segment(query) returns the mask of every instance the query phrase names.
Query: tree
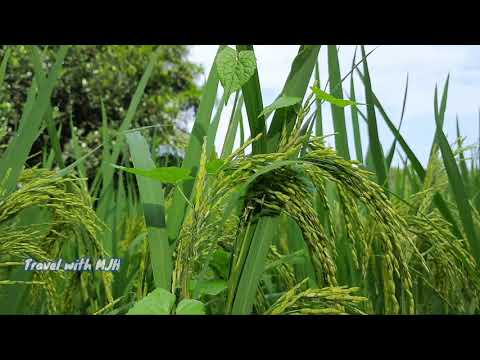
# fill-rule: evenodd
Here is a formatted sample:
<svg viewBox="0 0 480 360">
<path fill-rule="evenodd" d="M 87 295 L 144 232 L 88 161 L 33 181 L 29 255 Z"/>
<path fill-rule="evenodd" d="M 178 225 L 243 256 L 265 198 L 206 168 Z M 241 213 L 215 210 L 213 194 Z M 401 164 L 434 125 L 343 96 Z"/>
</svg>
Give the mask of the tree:
<svg viewBox="0 0 480 360">
<path fill-rule="evenodd" d="M 61 145 L 68 163 L 68 158 L 71 151 L 69 143 L 71 138 L 70 116 L 83 146 L 91 148 L 97 144 L 100 138 L 99 131 L 102 123 L 101 110 L 101 101 L 103 101 L 111 130 L 117 128 L 125 116 L 129 104 L 138 83 L 148 62 L 150 54 L 158 47 L 153 45 L 77 45 L 71 47 L 65 61 L 63 74 L 52 98 L 57 127 L 62 126 Z M 201 68 L 187 60 L 188 47 L 183 45 L 161 45 L 161 52 L 146 89 L 132 126 L 136 127 L 158 125 L 155 131 L 156 144 L 163 142 L 176 145 L 182 137 L 178 125 L 184 120 L 182 115 L 189 111 L 195 111 L 199 101 L 200 90 L 195 83 L 195 78 L 200 72 Z M 0 94 L 0 119 L 7 123 L 8 131 L 2 142 L 8 141 L 17 129 L 24 102 L 33 77 L 33 65 L 26 46 L 14 46 L 8 65 L 3 90 Z M 42 46 L 45 67 L 52 66 L 56 46 Z M 41 152 L 48 140 L 46 133 L 39 137 L 32 150 L 32 154 Z M 30 163 L 36 163 L 40 160 L 38 156 L 30 159 Z M 7 47 L 3 45 L 0 50 L 1 59 Z"/>
</svg>

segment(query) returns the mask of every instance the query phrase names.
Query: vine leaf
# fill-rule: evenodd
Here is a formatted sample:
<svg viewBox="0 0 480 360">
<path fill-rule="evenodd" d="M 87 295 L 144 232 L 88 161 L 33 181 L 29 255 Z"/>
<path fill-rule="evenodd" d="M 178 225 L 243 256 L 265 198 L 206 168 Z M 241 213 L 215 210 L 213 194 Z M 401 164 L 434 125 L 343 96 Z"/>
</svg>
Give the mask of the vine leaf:
<svg viewBox="0 0 480 360">
<path fill-rule="evenodd" d="M 225 103 L 227 103 L 229 96 L 234 92 L 240 90 L 245 83 L 249 80 L 256 70 L 256 61 L 254 52 L 250 50 L 246 50 L 238 52 L 230 47 L 225 47 L 218 55 L 216 59 L 216 65 L 219 78 L 222 85 L 225 91 Z"/>
<path fill-rule="evenodd" d="M 351 100 L 341 99 L 337 98 L 326 92 L 325 92 L 315 85 L 312 89 L 318 100 L 321 100 L 326 101 L 334 105 L 339 107 L 343 107 L 359 105 L 365 105 Z"/>
<path fill-rule="evenodd" d="M 274 111 L 280 108 L 283 108 L 295 105 L 301 102 L 303 100 L 299 97 L 280 96 L 280 97 L 276 99 L 273 103 L 263 109 L 263 110 L 259 115 L 258 117 L 265 116 L 265 118 L 269 118 L 267 117 Z"/>
</svg>

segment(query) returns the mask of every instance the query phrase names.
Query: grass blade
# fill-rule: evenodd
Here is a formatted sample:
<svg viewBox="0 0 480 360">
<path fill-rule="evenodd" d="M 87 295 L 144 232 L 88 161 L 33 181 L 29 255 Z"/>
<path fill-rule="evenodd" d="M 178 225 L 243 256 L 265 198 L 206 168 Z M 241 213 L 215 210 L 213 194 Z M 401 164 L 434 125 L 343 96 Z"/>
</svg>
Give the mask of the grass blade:
<svg viewBox="0 0 480 360">
<path fill-rule="evenodd" d="M 6 194 L 11 193 L 15 188 L 18 177 L 28 156 L 34 141 L 38 137 L 43 119 L 50 103 L 50 98 L 57 81 L 60 76 L 63 62 L 68 50 L 69 46 L 61 46 L 56 55 L 56 60 L 43 87 L 39 87 L 39 92 L 37 98 L 33 100 L 24 111 L 21 119 L 20 128 L 17 135 L 10 144 L 0 160 L 0 174 L 5 174 L 9 168 L 11 170 L 10 174 L 5 184 Z M 28 126 L 24 125 L 28 122 Z"/>
<path fill-rule="evenodd" d="M 252 154 L 266 153 L 266 131 L 265 117 L 260 115 L 263 110 L 263 101 L 257 68 L 255 71 L 251 78 L 243 85 L 242 90 L 248 120 L 250 129 L 251 138 L 257 137 L 256 136 L 261 133 L 265 135 L 252 144 Z M 249 50 L 254 51 L 253 45 L 237 45 L 237 51 Z"/>
<path fill-rule="evenodd" d="M 139 188 L 140 196 L 148 232 L 148 240 L 150 252 L 150 260 L 152 265 L 155 287 L 162 288 L 170 291 L 172 272 L 172 263 L 167 234 L 165 216 L 164 191 L 161 185 L 155 180 L 141 176 L 136 176 L 137 181 Z M 154 169 L 155 165 L 151 157 L 148 145 L 143 136 L 136 132 L 126 134 L 127 142 L 129 146 L 132 160 L 135 168 L 148 169 Z"/>
<path fill-rule="evenodd" d="M 233 150 L 234 144 L 236 137 L 239 124 L 242 120 L 243 95 L 240 95 L 234 114 L 232 110 L 233 115 L 230 121 L 229 126 L 227 132 L 225 141 L 223 145 L 221 157 L 225 157 L 231 154 Z"/>
<path fill-rule="evenodd" d="M 462 180 L 462 178 L 449 143 L 442 129 L 442 113 L 442 108 L 439 112 L 435 111 L 436 131 L 436 140 L 441 152 L 444 164 L 454 196 L 460 216 L 464 231 L 471 248 L 473 255 L 479 265 L 480 263 L 480 244 L 478 241 L 472 218 L 470 204 L 465 189 L 465 185 Z"/>
<path fill-rule="evenodd" d="M 235 296 L 232 307 L 231 314 L 236 315 L 246 315 L 251 313 L 259 281 L 264 271 L 266 258 L 275 233 L 278 219 L 277 218 L 261 217 L 254 230 L 250 230 L 254 235 L 246 234 L 253 237 L 248 245 L 248 252 L 246 255 L 245 260 L 241 267 L 238 283 L 236 287 Z"/>
<path fill-rule="evenodd" d="M 357 161 L 363 162 L 363 153 L 361 137 L 359 123 L 357 110 L 356 106 L 352 106 L 351 109 L 352 123 L 354 138 L 356 157 Z M 356 103 L 355 89 L 353 75 L 350 78 L 350 100 Z M 356 52 L 356 48 L 355 51 L 352 63 L 352 72 L 355 66 Z"/>
<path fill-rule="evenodd" d="M 316 62 L 320 48 L 318 45 L 302 45 L 292 65 L 290 72 L 280 96 L 291 97 L 299 97 L 303 99 L 307 90 Z M 267 152 L 271 152 L 275 151 L 278 145 L 282 131 L 285 126 L 290 132 L 293 128 L 296 115 L 295 110 L 301 105 L 297 105 L 285 108 L 278 109 L 275 113 L 268 131 L 267 148 Z"/>
<path fill-rule="evenodd" d="M 319 100 L 321 99 L 316 98 L 316 112 L 315 131 L 315 135 L 318 136 L 323 136 L 323 126 L 322 105 L 322 101 Z M 318 59 L 317 59 L 315 67 L 315 80 L 317 84 L 318 87 L 321 88 L 320 76 Z"/>
<path fill-rule="evenodd" d="M 204 139 L 207 135 L 211 117 L 215 103 L 219 81 L 215 61 L 214 61 L 211 69 L 208 78 L 205 88 L 204 88 L 197 115 L 192 131 L 188 147 L 182 167 L 187 168 L 192 168 L 194 176 L 198 170 L 198 168 Z M 168 221 L 167 226 L 169 238 L 172 243 L 177 237 L 184 217 L 186 205 L 186 201 L 178 189 L 175 189 L 171 206 L 167 209 L 167 217 Z M 185 181 L 181 186 L 184 194 L 190 198 L 193 186 L 193 181 Z M 222 50 L 224 46 L 220 46 L 216 55 Z"/>
<path fill-rule="evenodd" d="M 4 56 L 2 59 L 0 66 L 0 87 L 2 86 L 5 76 L 8 62 L 11 52 L 11 48 L 8 48 L 5 52 Z"/>
<path fill-rule="evenodd" d="M 400 132 L 403 121 L 406 103 L 408 90 L 408 83 L 409 79 L 408 76 L 408 72 L 406 82 L 404 95 L 403 99 L 401 115 L 399 124 L 398 129 Z M 395 137 L 392 145 L 387 156 L 387 161 L 386 159 L 387 165 L 387 169 L 389 172 L 393 158 L 395 151 L 397 142 L 397 138 Z"/>
<path fill-rule="evenodd" d="M 331 110 L 335 134 L 335 146 L 339 155 L 348 160 L 350 159 L 350 155 L 348 145 L 348 137 L 345 120 L 345 112 L 344 108 L 331 104 Z M 336 98 L 343 99 L 343 93 L 341 83 L 341 79 L 340 68 L 337 49 L 335 45 L 328 45 L 328 62 L 329 74 L 330 94 Z"/>
<path fill-rule="evenodd" d="M 375 168 L 378 183 L 383 186 L 387 186 L 387 176 L 385 160 L 381 144 L 379 139 L 373 94 L 367 60 L 364 59 L 363 65 L 364 73 L 365 94 L 367 106 L 367 111 L 369 140 L 372 158 Z M 365 58 L 365 50 L 364 46 L 361 46 L 362 56 Z"/>
</svg>

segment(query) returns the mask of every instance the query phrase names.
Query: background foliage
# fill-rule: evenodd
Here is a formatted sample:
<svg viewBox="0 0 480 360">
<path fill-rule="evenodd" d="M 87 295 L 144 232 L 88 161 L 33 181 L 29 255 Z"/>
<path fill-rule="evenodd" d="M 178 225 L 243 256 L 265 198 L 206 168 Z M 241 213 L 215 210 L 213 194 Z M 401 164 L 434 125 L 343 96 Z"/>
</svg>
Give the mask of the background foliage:
<svg viewBox="0 0 480 360">
<path fill-rule="evenodd" d="M 131 45 L 85 45 L 72 47 L 65 61 L 63 73 L 52 97 L 52 105 L 56 108 L 54 114 L 57 124 L 62 127 L 61 144 L 66 153 L 66 157 L 71 157 L 71 147 L 68 143 L 71 137 L 70 115 L 83 147 L 91 148 L 99 143 L 100 136 L 97 130 L 101 128 L 101 101 L 103 101 L 111 129 L 116 129 L 125 115 L 133 93 L 142 75 L 149 58 L 156 47 L 152 45 L 135 46 Z M 162 46 L 143 98 L 135 117 L 133 127 L 160 125 L 156 130 L 155 135 L 157 144 L 163 142 L 179 146 L 184 139 L 183 132 L 177 125 L 185 122 L 187 113 L 197 108 L 199 102 L 200 90 L 194 81 L 201 71 L 200 67 L 188 61 L 188 46 L 180 45 Z M 33 77 L 33 66 L 26 46 L 11 46 L 12 51 L 9 62 L 9 69 L 4 80 L 4 90 L 0 94 L 0 116 L 2 123 L 7 125 L 7 134 L 1 142 L 5 143 L 17 129 L 24 102 Z M 45 68 L 49 69 L 58 46 L 42 46 L 42 50 L 45 58 Z M 49 140 L 45 131 L 44 136 L 40 136 L 34 145 L 31 153 L 39 153 Z M 0 46 L 0 59 L 4 54 L 7 46 Z M 39 158 L 29 159 L 34 164 Z M 91 161 L 92 167 L 98 161 Z"/>
</svg>

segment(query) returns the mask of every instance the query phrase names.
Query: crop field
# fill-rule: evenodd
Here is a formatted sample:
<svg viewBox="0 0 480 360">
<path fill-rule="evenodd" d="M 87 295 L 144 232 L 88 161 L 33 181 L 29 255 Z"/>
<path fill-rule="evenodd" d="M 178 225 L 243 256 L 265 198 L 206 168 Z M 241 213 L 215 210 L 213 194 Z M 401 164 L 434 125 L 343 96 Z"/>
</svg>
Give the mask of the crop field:
<svg viewBox="0 0 480 360">
<path fill-rule="evenodd" d="M 202 69 L 186 60 L 187 46 L 0 46 L 0 314 L 165 315 L 341 315 L 480 314 L 480 139 L 467 144 L 458 124 L 454 142 L 444 132 L 450 78 L 432 90 L 431 119 L 435 132 L 422 135 L 430 150 L 426 165 L 402 133 L 408 94 L 408 77 L 404 87 L 401 119 L 391 117 L 384 106 L 368 64 L 376 52 L 357 45 L 348 73 L 340 70 L 338 45 L 300 45 L 280 94 L 271 104 L 264 101 L 254 45 L 219 46 L 211 69 L 205 69 L 205 83 L 200 86 L 194 81 Z M 378 127 L 386 125 L 394 140 L 386 147 Z M 218 148 L 220 125 L 228 129 Z M 333 124 L 333 133 L 326 133 L 326 120 Z M 319 65 L 320 58 L 327 63 L 327 73 Z"/>
</svg>

